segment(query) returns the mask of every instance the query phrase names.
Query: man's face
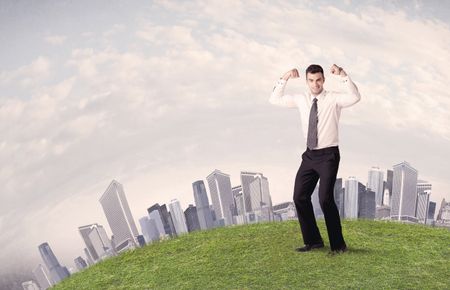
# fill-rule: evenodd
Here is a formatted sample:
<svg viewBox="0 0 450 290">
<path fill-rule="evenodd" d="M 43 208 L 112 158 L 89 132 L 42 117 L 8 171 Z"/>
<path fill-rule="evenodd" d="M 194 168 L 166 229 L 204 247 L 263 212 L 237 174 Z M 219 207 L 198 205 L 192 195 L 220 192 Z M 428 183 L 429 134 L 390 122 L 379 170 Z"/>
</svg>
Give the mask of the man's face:
<svg viewBox="0 0 450 290">
<path fill-rule="evenodd" d="M 311 92 L 313 95 L 317 95 L 321 93 L 323 89 L 324 78 L 321 72 L 315 73 L 310 73 L 308 72 L 306 77 L 306 81 L 309 87 Z"/>
</svg>

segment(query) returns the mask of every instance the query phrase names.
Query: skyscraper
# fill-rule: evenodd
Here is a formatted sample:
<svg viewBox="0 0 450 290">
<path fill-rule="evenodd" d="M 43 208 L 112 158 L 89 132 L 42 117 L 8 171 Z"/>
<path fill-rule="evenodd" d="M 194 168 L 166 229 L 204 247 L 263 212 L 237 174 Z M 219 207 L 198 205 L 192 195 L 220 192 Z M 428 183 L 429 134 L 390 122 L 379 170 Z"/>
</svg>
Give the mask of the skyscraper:
<svg viewBox="0 0 450 290">
<path fill-rule="evenodd" d="M 436 202 L 430 201 L 429 203 L 428 216 L 426 222 L 426 224 L 434 224 L 434 219 L 436 207 Z"/>
<path fill-rule="evenodd" d="M 172 199 L 170 203 L 169 202 L 169 207 L 170 211 L 174 224 L 177 235 L 185 234 L 189 232 L 188 231 L 184 214 L 180 202 L 176 199 Z"/>
<path fill-rule="evenodd" d="M 334 196 L 335 202 L 339 212 L 340 217 L 343 218 L 344 218 L 344 203 L 345 201 L 344 196 L 344 192 L 342 184 L 342 178 L 337 178 L 335 182 L 334 191 Z"/>
<path fill-rule="evenodd" d="M 359 199 L 359 195 L 363 193 L 366 189 L 364 185 L 357 180 L 355 176 L 350 176 L 345 182 L 345 194 L 344 196 L 345 202 L 344 206 L 345 208 L 344 212 L 345 218 L 350 218 L 354 219 L 358 218 L 358 213 L 359 205 L 358 203 Z"/>
<path fill-rule="evenodd" d="M 243 194 L 242 187 L 241 185 L 237 185 L 239 186 L 232 187 L 232 191 L 234 202 L 234 209 L 233 213 L 234 219 L 233 223 L 238 224 L 238 225 L 245 224 L 245 215 L 244 202 L 244 198 Z"/>
<path fill-rule="evenodd" d="M 85 260 L 80 256 L 74 259 L 74 263 L 76 267 L 78 270 L 79 271 L 83 270 L 83 269 L 87 268 L 88 265 L 87 264 Z"/>
<path fill-rule="evenodd" d="M 114 236 L 114 241 L 117 252 L 119 252 L 123 249 L 129 247 L 130 244 L 137 247 L 137 242 L 136 237 L 139 235 L 124 192 L 123 187 L 120 183 L 115 180 L 113 180 L 103 194 L 100 199 L 101 204 L 110 227 Z"/>
<path fill-rule="evenodd" d="M 440 223 L 450 223 L 450 202 L 446 202 L 446 201 L 447 200 L 443 199 L 437 216 L 436 221 Z"/>
<path fill-rule="evenodd" d="M 418 174 L 417 170 L 412 167 L 408 162 L 404 161 L 404 162 L 394 165 L 394 175 L 393 180 L 391 214 L 391 219 L 408 221 L 415 222 L 418 220 L 415 216 L 415 210 L 417 195 L 417 178 Z"/>
<path fill-rule="evenodd" d="M 375 218 L 376 210 L 376 203 L 375 199 L 376 197 L 376 193 L 370 189 L 366 188 L 366 190 L 360 191 L 358 194 L 358 218 L 370 219 L 374 219 Z"/>
<path fill-rule="evenodd" d="M 374 192 L 375 192 L 375 198 L 376 206 L 380 206 L 382 205 L 383 195 L 383 182 L 384 178 L 383 175 L 383 171 L 378 167 L 373 167 L 369 170 L 368 175 L 368 179 L 367 188 Z"/>
<path fill-rule="evenodd" d="M 154 241 L 156 241 L 160 239 L 160 233 L 159 231 L 155 220 L 147 216 L 143 216 L 139 221 L 144 238 L 146 242 L 146 243 L 150 243 Z M 161 223 L 161 228 L 163 228 L 162 225 Z"/>
<path fill-rule="evenodd" d="M 45 290 L 50 287 L 54 285 L 54 283 L 48 272 L 46 267 L 41 264 L 40 264 L 34 269 L 33 269 L 32 273 L 39 286 L 41 290 Z"/>
<path fill-rule="evenodd" d="M 66 267 L 62 267 L 47 242 L 41 244 L 38 248 L 41 256 L 49 272 L 51 278 L 54 283 L 58 283 L 59 282 L 65 278 L 70 276 L 70 274 Z"/>
<path fill-rule="evenodd" d="M 273 221 L 273 214 L 272 203 L 270 194 L 269 189 L 268 179 L 261 173 L 254 172 L 242 171 L 240 175 L 244 199 L 244 205 L 245 213 L 247 217 L 247 222 L 268 221 Z M 253 220 L 253 212 L 255 220 Z"/>
<path fill-rule="evenodd" d="M 187 209 L 184 211 L 185 219 L 186 217 L 186 222 L 188 229 L 189 232 L 194 232 L 192 231 L 200 230 L 200 226 L 197 213 L 197 210 L 195 206 L 191 204 L 189 204 Z"/>
<path fill-rule="evenodd" d="M 113 251 L 111 242 L 107 235 L 105 230 L 103 226 L 96 224 L 92 224 L 79 227 L 79 231 L 82 238 L 86 246 L 90 253 L 90 255 L 93 259 L 95 263 L 96 262 L 105 257 L 113 255 Z"/>
<path fill-rule="evenodd" d="M 387 170 L 386 188 L 387 189 L 389 198 L 388 199 L 384 199 L 384 204 L 390 206 L 392 202 L 391 203 L 392 196 L 393 178 L 393 170 Z"/>
<path fill-rule="evenodd" d="M 417 199 L 415 211 L 415 215 L 419 222 L 424 223 L 426 223 L 426 218 L 427 220 L 428 214 L 429 204 L 432 186 L 432 184 L 426 181 L 420 180 L 418 180 L 417 185 Z"/>
<path fill-rule="evenodd" d="M 161 205 L 157 203 L 148 208 L 147 211 L 149 215 L 149 218 L 154 219 L 159 232 L 162 238 L 163 237 L 175 237 L 176 235 L 175 229 L 171 215 L 170 215 L 165 204 Z"/>
<path fill-rule="evenodd" d="M 211 173 L 206 178 L 209 188 L 212 203 L 217 220 L 224 219 L 224 224 L 229 225 L 233 224 L 232 214 L 233 204 L 233 199 L 231 183 L 230 179 L 230 175 L 224 173 L 216 169 Z"/>
<path fill-rule="evenodd" d="M 192 184 L 193 188 L 194 198 L 198 216 L 200 227 L 203 230 L 213 228 L 213 219 L 211 211 L 209 206 L 209 202 L 205 186 L 203 180 L 199 180 Z"/>
</svg>

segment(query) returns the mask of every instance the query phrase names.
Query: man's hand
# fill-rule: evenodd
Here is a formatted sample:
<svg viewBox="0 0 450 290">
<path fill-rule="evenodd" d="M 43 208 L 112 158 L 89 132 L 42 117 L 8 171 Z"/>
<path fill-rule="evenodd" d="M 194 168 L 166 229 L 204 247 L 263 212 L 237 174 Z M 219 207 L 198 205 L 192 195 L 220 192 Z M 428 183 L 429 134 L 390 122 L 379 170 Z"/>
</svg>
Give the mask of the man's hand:
<svg viewBox="0 0 450 290">
<path fill-rule="evenodd" d="M 286 72 L 282 78 L 282 79 L 287 80 L 290 78 L 298 78 L 299 76 L 298 70 L 294 68 L 295 69 L 289 70 L 291 71 Z"/>
<path fill-rule="evenodd" d="M 335 64 L 334 63 L 330 69 L 331 74 L 337 75 L 341 75 L 339 76 L 343 77 L 347 76 L 346 72 L 341 68 L 343 67 L 340 67 Z"/>
</svg>

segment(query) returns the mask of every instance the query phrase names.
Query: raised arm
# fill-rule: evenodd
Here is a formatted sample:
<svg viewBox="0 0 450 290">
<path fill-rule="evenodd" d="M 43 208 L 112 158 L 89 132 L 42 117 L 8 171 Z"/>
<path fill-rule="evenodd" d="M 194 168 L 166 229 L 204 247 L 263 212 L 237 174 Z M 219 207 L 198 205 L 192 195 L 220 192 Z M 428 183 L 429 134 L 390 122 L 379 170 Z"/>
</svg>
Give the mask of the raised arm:
<svg viewBox="0 0 450 290">
<path fill-rule="evenodd" d="M 297 103 L 294 95 L 292 95 L 284 94 L 284 90 L 287 82 L 289 78 L 298 78 L 299 76 L 297 69 L 292 69 L 284 74 L 284 76 L 279 79 L 273 88 L 273 90 L 269 99 L 269 102 L 272 104 L 284 107 L 296 108 L 297 107 Z"/>
<path fill-rule="evenodd" d="M 336 101 L 337 105 L 343 108 L 349 107 L 355 104 L 361 100 L 361 96 L 357 87 L 355 84 L 346 73 L 342 68 L 334 64 L 330 69 L 332 74 L 338 75 L 341 77 L 341 81 L 345 84 L 347 92 L 337 93 Z"/>
</svg>

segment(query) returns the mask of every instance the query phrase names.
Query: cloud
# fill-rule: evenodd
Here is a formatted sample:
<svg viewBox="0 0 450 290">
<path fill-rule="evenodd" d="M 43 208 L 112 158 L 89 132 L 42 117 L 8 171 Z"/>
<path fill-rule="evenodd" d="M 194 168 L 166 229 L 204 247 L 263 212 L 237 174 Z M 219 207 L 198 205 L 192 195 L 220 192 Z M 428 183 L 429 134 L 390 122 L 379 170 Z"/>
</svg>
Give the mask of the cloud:
<svg viewBox="0 0 450 290">
<path fill-rule="evenodd" d="M 62 35 L 49 35 L 51 36 L 47 36 L 44 38 L 46 42 L 51 44 L 54 45 L 61 45 L 66 41 L 67 37 Z"/>
</svg>

